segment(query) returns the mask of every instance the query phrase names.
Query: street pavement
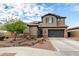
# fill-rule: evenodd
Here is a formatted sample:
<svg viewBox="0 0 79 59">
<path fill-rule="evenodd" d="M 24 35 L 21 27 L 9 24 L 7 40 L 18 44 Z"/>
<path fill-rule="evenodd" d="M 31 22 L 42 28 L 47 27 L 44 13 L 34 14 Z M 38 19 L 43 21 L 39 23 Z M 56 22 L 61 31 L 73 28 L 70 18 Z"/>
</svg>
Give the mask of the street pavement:
<svg viewBox="0 0 79 59">
<path fill-rule="evenodd" d="M 55 55 L 55 52 L 54 52 L 50 50 L 39 49 L 35 48 L 25 47 L 9 47 L 5 48 L 0 48 L 0 55 L 4 53 L 5 54 L 6 53 L 7 55 L 7 53 L 11 54 L 12 53 L 16 53 L 15 56 L 46 56 Z"/>
</svg>

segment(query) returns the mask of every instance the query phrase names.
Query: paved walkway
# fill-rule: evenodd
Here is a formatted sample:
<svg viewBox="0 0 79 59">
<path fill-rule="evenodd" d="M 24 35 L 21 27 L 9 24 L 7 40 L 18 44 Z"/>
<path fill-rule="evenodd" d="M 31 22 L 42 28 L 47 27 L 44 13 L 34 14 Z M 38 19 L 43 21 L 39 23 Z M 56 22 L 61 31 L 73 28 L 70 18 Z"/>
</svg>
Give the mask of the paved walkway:
<svg viewBox="0 0 79 59">
<path fill-rule="evenodd" d="M 8 55 L 10 54 L 14 56 L 79 56 L 79 41 L 69 40 L 65 38 L 49 38 L 50 41 L 51 41 L 51 43 L 54 45 L 55 48 L 57 49 L 57 51 L 45 50 L 44 49 L 30 48 L 30 47 L 7 47 L 7 48 L 0 48 L 0 55 L 2 54 L 2 55 L 5 55 L 8 54 Z M 12 53 L 12 54 L 11 53 Z"/>
</svg>

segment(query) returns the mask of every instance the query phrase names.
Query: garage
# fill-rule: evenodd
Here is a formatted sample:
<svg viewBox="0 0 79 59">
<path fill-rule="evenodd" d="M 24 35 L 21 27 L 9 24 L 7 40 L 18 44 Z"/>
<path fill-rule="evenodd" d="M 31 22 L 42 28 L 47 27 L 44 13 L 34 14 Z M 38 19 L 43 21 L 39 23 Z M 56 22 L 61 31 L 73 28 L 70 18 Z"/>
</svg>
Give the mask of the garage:
<svg viewBox="0 0 79 59">
<path fill-rule="evenodd" d="M 78 27 L 70 28 L 69 28 L 67 32 L 68 32 L 68 37 L 70 37 L 79 38 L 79 25 Z"/>
<path fill-rule="evenodd" d="M 48 37 L 64 37 L 64 30 L 62 29 L 48 29 Z"/>
</svg>

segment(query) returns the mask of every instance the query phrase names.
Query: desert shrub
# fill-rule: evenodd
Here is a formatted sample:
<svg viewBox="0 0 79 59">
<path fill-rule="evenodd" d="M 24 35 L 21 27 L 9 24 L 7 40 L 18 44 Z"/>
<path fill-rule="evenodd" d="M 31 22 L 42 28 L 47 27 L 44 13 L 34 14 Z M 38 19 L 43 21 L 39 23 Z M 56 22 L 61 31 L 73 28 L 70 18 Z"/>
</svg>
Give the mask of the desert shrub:
<svg viewBox="0 0 79 59">
<path fill-rule="evenodd" d="M 5 37 L 6 36 L 1 36 L 0 39 L 0 41 L 3 41 Z"/>
<path fill-rule="evenodd" d="M 31 39 L 36 40 L 36 37 L 32 36 L 31 35 Z"/>
<path fill-rule="evenodd" d="M 5 37 L 7 39 L 10 37 L 7 37 L 9 36 Z"/>
<path fill-rule="evenodd" d="M 22 34 L 17 34 L 17 38 L 24 38 L 24 35 Z"/>
<path fill-rule="evenodd" d="M 35 40 L 37 39 L 33 36 L 29 34 L 24 34 L 24 38 L 28 40 Z"/>
<path fill-rule="evenodd" d="M 43 38 L 42 41 L 46 41 L 47 40 Z"/>
<path fill-rule="evenodd" d="M 23 32 L 25 29 L 27 25 L 22 21 L 20 19 L 16 19 L 16 20 L 12 22 L 13 21 L 9 21 L 4 24 L 4 27 L 6 31 L 13 33 L 14 34 L 12 34 L 15 40 L 16 40 L 17 33 L 23 33 Z"/>
<path fill-rule="evenodd" d="M 26 38 L 27 40 L 31 40 L 31 36 L 29 35 L 27 35 Z"/>
</svg>

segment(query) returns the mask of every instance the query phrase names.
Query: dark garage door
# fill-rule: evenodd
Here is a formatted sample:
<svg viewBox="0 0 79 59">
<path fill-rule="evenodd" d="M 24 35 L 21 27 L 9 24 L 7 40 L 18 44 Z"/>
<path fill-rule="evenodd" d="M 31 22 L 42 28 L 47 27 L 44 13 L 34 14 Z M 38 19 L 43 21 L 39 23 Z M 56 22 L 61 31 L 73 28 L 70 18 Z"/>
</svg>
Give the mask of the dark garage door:
<svg viewBox="0 0 79 59">
<path fill-rule="evenodd" d="M 64 30 L 60 29 L 62 30 L 54 29 L 49 29 L 48 32 L 48 37 L 64 37 Z"/>
</svg>

